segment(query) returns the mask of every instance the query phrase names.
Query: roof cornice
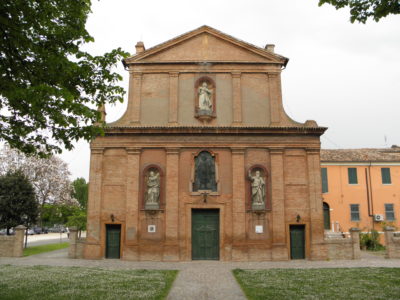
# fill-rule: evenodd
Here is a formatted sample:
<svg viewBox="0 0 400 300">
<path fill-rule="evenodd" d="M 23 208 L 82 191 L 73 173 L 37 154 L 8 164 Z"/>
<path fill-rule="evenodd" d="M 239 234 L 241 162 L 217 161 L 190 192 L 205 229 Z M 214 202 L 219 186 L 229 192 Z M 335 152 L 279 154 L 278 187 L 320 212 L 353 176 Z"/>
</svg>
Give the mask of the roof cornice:
<svg viewBox="0 0 400 300">
<path fill-rule="evenodd" d="M 283 134 L 306 135 L 313 135 L 320 136 L 328 129 L 325 127 L 300 127 L 290 126 L 286 127 L 268 126 L 193 126 L 112 126 L 109 127 L 105 126 L 105 135 L 134 134 L 183 134 L 198 135 L 206 134 L 245 135 L 278 135 Z"/>
</svg>

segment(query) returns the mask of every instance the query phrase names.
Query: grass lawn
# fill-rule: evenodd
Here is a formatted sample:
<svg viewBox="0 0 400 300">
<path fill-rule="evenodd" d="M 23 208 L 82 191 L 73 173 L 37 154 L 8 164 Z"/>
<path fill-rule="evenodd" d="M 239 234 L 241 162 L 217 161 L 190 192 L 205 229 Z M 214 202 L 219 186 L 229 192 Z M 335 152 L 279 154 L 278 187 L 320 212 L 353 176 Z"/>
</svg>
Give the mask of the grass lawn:
<svg viewBox="0 0 400 300">
<path fill-rule="evenodd" d="M 332 299 L 383 299 L 387 300 L 392 299 L 400 299 L 400 268 L 341 268 L 327 269 L 279 269 L 257 270 L 249 270 L 235 269 L 233 273 L 249 300 L 262 299 L 321 299 L 325 300 Z"/>
<path fill-rule="evenodd" d="M 0 299 L 8 299 L 12 300 L 27 299 L 86 299 L 165 299 L 170 289 L 178 271 L 164 270 L 117 270 L 77 267 L 24 266 L 0 265 Z"/>
<path fill-rule="evenodd" d="M 59 243 L 43 245 L 30 247 L 24 249 L 23 252 L 23 256 L 28 256 L 42 253 L 57 250 L 67 248 L 69 245 L 68 241 L 63 243 Z"/>
</svg>

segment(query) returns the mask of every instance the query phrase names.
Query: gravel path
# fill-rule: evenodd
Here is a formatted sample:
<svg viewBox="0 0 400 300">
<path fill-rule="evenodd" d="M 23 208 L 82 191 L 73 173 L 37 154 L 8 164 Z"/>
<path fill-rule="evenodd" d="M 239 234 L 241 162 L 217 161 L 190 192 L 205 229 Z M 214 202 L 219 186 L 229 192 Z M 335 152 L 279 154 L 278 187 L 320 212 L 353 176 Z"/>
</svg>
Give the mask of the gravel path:
<svg viewBox="0 0 400 300">
<path fill-rule="evenodd" d="M 297 260 L 280 262 L 230 262 L 208 261 L 178 262 L 135 262 L 109 259 L 97 260 L 67 259 L 67 249 L 63 249 L 47 253 L 21 258 L 0 258 L 0 264 L 27 265 L 73 266 L 94 267 L 112 269 L 172 269 L 180 271 L 168 297 L 169 300 L 192 299 L 200 300 L 207 299 L 228 299 L 232 300 L 241 299 L 246 299 L 238 284 L 236 282 L 231 271 L 236 268 L 249 269 L 290 268 L 332 268 L 336 267 L 340 268 L 355 267 L 396 267 L 400 268 L 400 259 L 386 259 L 381 255 L 377 255 L 363 252 L 361 260 L 318 261 Z"/>
</svg>

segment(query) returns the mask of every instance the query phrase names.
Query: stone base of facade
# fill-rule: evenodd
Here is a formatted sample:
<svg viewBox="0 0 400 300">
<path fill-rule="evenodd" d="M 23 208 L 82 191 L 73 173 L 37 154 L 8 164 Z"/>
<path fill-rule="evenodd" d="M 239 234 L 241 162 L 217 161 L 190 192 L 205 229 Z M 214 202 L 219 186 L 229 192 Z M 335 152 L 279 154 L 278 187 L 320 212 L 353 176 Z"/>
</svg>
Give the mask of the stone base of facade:
<svg viewBox="0 0 400 300">
<path fill-rule="evenodd" d="M 219 261 L 235 261 L 239 262 L 258 261 L 285 261 L 290 260 L 290 252 L 286 244 L 271 246 L 263 244 L 254 244 L 252 245 L 236 245 L 231 247 L 227 246 L 221 251 Z M 148 244 L 144 245 L 125 245 L 121 251 L 121 259 L 128 261 L 161 261 L 165 262 L 192 261 L 191 256 L 184 251 L 180 251 L 179 246 L 175 245 L 153 245 Z M 342 240 L 329 240 L 324 243 L 313 246 L 310 256 L 305 259 L 312 260 L 343 259 L 353 259 L 352 244 L 351 239 L 344 239 Z M 89 244 L 85 244 L 83 250 L 78 250 L 82 253 L 82 257 L 86 259 L 103 259 L 104 255 L 101 251 L 100 245 Z"/>
<path fill-rule="evenodd" d="M 311 251 L 310 260 L 317 260 L 315 261 L 327 260 L 328 258 L 328 251 L 326 243 L 322 242 L 323 243 L 315 243 L 311 244 Z"/>
<path fill-rule="evenodd" d="M 102 253 L 102 248 L 100 244 L 89 243 L 87 242 L 84 247 L 83 254 L 83 258 L 88 259 L 100 259 L 104 258 L 103 254 Z"/>
<path fill-rule="evenodd" d="M 289 251 L 286 244 L 274 244 L 272 250 L 272 260 L 277 261 L 282 261 L 289 260 Z"/>
</svg>

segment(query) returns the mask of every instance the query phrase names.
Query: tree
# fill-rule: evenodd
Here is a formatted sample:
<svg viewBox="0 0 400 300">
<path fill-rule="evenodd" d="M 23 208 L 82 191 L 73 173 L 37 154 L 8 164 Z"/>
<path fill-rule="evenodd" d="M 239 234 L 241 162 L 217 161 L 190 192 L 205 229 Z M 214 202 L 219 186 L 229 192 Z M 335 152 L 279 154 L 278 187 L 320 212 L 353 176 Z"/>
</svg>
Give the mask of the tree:
<svg viewBox="0 0 400 300">
<path fill-rule="evenodd" d="M 45 204 L 42 209 L 42 216 L 41 214 L 43 226 L 51 227 L 55 225 L 66 225 L 70 217 L 79 213 L 82 209 L 77 204 L 73 205 L 63 204 Z"/>
<path fill-rule="evenodd" d="M 351 23 L 357 21 L 365 24 L 368 19 L 371 18 L 376 22 L 390 14 L 400 14 L 400 0 L 319 0 L 319 7 L 326 3 L 333 5 L 337 9 L 349 7 L 351 16 L 350 19 Z"/>
<path fill-rule="evenodd" d="M 72 227 L 70 226 L 75 226 L 79 232 L 79 238 L 81 235 L 81 231 L 86 229 L 87 217 L 87 215 L 86 210 L 81 209 L 74 211 L 74 214 L 69 217 L 68 218 L 67 226 Z"/>
<path fill-rule="evenodd" d="M 78 201 L 82 209 L 86 210 L 87 206 L 88 196 L 88 184 L 84 178 L 76 178 L 72 183 L 73 188 L 72 197 Z"/>
<path fill-rule="evenodd" d="M 11 172 L 19 170 L 29 179 L 36 193 L 36 198 L 40 211 L 40 223 L 42 223 L 42 216 L 45 203 L 73 205 L 78 205 L 77 201 L 71 197 L 72 191 L 72 186 L 69 179 L 70 173 L 67 164 L 59 158 L 55 156 L 51 156 L 47 158 L 30 157 L 26 156 L 18 150 L 12 149 L 6 145 L 0 152 L 0 174 L 4 174 L 11 171 Z"/>
<path fill-rule="evenodd" d="M 35 197 L 34 189 L 26 176 L 19 170 L 12 172 L 8 172 L 7 174 L 0 176 L 0 228 L 7 227 L 7 235 L 9 232 L 10 228 L 22 224 L 28 227 L 35 223 L 38 215 L 38 206 Z"/>
<path fill-rule="evenodd" d="M 85 44 L 95 41 L 86 30 L 85 26 L 91 5 L 91 0 L 70 1 L 60 0 L 43 1 L 39 0 L 1 0 L 0 5 L 0 140 L 6 141 L 12 148 L 16 148 L 27 154 L 38 154 L 43 157 L 51 153 L 61 153 L 61 144 L 68 150 L 73 148 L 73 141 L 81 139 L 91 140 L 95 136 L 102 133 L 102 126 L 91 126 L 102 118 L 96 108 L 108 103 L 122 102 L 125 90 L 116 84 L 123 78 L 118 74 L 110 70 L 127 54 L 119 48 L 100 56 L 93 56 L 80 49 Z"/>
<path fill-rule="evenodd" d="M 86 229 L 87 217 L 87 213 L 88 191 L 88 184 L 84 178 L 77 178 L 72 182 L 73 188 L 73 192 L 72 196 L 78 201 L 80 205 L 79 209 L 74 211 L 74 213 L 68 217 L 67 227 L 76 226 L 79 232 L 79 238 L 81 235 L 81 231 Z"/>
</svg>

